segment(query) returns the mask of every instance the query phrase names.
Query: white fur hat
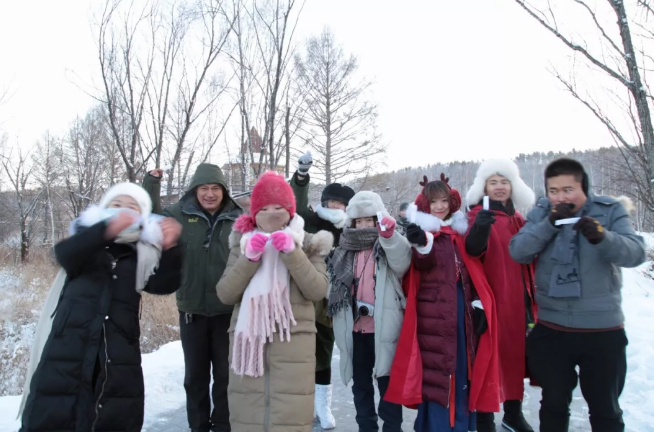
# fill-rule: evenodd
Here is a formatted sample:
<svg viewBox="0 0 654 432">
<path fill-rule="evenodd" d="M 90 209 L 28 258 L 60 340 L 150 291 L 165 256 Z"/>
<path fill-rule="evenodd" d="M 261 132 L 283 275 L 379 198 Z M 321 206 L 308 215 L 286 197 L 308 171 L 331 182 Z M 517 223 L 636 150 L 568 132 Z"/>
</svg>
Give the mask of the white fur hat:
<svg viewBox="0 0 654 432">
<path fill-rule="evenodd" d="M 532 206 L 535 201 L 535 195 L 531 188 L 528 187 L 521 178 L 518 167 L 515 162 L 509 159 L 490 159 L 481 163 L 478 169 L 472 186 L 469 190 L 466 196 L 467 205 L 472 206 L 477 205 L 481 200 L 485 194 L 485 188 L 487 179 L 494 175 L 499 175 L 508 179 L 511 184 L 511 199 L 514 206 L 518 209 L 526 209 Z"/>
<path fill-rule="evenodd" d="M 390 216 L 386 209 L 380 196 L 374 192 L 368 191 L 362 191 L 355 194 L 350 200 L 346 210 L 347 215 L 344 226 L 349 228 L 354 219 L 377 216 L 377 212 L 381 212 L 383 216 Z"/>
<path fill-rule="evenodd" d="M 148 218 L 152 210 L 152 202 L 148 193 L 141 187 L 132 183 L 125 182 L 125 183 L 116 184 L 108 190 L 106 192 L 98 205 L 101 208 L 106 208 L 112 200 L 119 196 L 125 195 L 134 199 L 139 205 L 143 218 Z"/>
</svg>

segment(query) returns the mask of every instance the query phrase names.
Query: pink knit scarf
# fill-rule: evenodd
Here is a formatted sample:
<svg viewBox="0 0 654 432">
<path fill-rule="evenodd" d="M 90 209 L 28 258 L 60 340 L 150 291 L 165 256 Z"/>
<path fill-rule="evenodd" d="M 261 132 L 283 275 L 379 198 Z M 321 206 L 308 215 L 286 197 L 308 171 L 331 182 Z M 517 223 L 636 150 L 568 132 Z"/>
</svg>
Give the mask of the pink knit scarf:
<svg viewBox="0 0 654 432">
<path fill-rule="evenodd" d="M 266 342 L 273 343 L 274 333 L 279 332 L 279 340 L 289 342 L 291 337 L 290 333 L 292 325 L 296 325 L 290 301 L 290 278 L 288 270 L 281 258 L 279 253 L 269 241 L 261 258 L 261 264 L 250 281 L 243 295 L 235 329 L 231 367 L 235 374 L 242 376 L 260 377 L 264 375 L 264 348 Z M 283 231 L 291 234 L 297 244 L 302 244 L 304 233 L 303 229 L 304 225 L 303 220 L 297 215 Z M 250 237 L 257 232 L 268 235 L 257 229 L 243 235 L 241 242 L 241 249 L 242 253 Z"/>
</svg>

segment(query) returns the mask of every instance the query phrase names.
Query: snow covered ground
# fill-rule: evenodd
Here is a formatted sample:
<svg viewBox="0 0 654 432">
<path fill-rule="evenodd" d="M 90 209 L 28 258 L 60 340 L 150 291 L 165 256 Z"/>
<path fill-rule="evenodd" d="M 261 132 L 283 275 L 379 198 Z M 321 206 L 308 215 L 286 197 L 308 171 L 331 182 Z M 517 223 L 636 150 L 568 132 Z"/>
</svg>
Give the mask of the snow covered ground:
<svg viewBox="0 0 654 432">
<path fill-rule="evenodd" d="M 623 303 L 627 322 L 626 326 L 629 338 L 628 355 L 628 372 L 626 386 L 621 401 L 628 432 L 654 432 L 654 370 L 651 366 L 654 355 L 654 282 L 649 271 L 650 265 L 644 265 L 638 269 L 623 269 L 624 280 Z M 146 391 L 144 431 L 155 432 L 156 424 L 169 417 L 170 413 L 183 407 L 185 399 L 183 385 L 184 364 L 181 343 L 177 341 L 164 345 L 157 351 L 143 356 L 143 365 Z M 17 432 L 19 425 L 15 418 L 20 401 L 20 396 L 0 397 L 0 432 Z M 537 412 L 529 412 L 531 419 L 537 419 Z"/>
</svg>

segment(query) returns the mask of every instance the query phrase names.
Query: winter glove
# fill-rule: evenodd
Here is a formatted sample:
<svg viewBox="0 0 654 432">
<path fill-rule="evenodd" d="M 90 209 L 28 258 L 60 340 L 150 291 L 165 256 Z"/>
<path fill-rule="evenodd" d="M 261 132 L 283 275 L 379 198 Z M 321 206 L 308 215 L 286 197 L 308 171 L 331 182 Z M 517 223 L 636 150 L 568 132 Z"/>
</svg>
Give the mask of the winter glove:
<svg viewBox="0 0 654 432">
<path fill-rule="evenodd" d="M 107 226 L 105 232 L 105 238 L 108 240 L 114 240 L 118 235 L 138 221 L 138 214 L 139 213 L 135 214 L 131 211 L 124 210 L 117 213 L 117 214 L 107 221 Z"/>
<path fill-rule="evenodd" d="M 182 231 L 182 225 L 177 222 L 174 218 L 166 217 L 168 218 L 163 219 L 159 224 L 161 228 L 163 236 L 162 248 L 164 251 L 176 246 Z"/>
<path fill-rule="evenodd" d="M 312 156 L 310 151 L 307 152 L 298 158 L 298 169 L 297 171 L 300 176 L 306 176 L 313 163 Z"/>
<path fill-rule="evenodd" d="M 478 300 L 472 302 L 473 310 L 473 322 L 475 326 L 476 330 L 476 335 L 480 336 L 488 330 L 488 324 L 484 309 L 480 301 Z"/>
<path fill-rule="evenodd" d="M 266 236 L 260 233 L 256 233 L 249 239 L 246 245 L 245 251 L 245 255 L 250 261 L 255 262 L 259 261 L 265 249 L 265 246 L 268 240 Z"/>
<path fill-rule="evenodd" d="M 496 217 L 496 212 L 487 210 L 480 210 L 477 214 L 474 224 L 480 227 L 489 227 L 496 222 L 495 215 Z"/>
<path fill-rule="evenodd" d="M 591 244 L 595 245 L 600 243 L 605 237 L 605 232 L 603 226 L 595 219 L 589 216 L 584 216 L 574 225 L 573 229 L 578 231 L 582 233 Z"/>
<path fill-rule="evenodd" d="M 377 225 L 378 231 L 380 236 L 387 239 L 391 237 L 395 231 L 396 225 L 396 220 L 391 217 L 385 216 L 381 221 L 381 223 L 378 222 Z M 382 231 L 381 227 L 382 225 L 385 227 L 385 231 Z"/>
<path fill-rule="evenodd" d="M 426 246 L 428 241 L 426 233 L 417 225 L 412 222 L 407 228 L 406 233 L 406 237 L 408 241 L 412 244 L 418 245 L 418 246 L 422 247 Z"/>
<path fill-rule="evenodd" d="M 554 227 L 556 221 L 562 219 L 566 219 L 572 217 L 573 215 L 574 204 L 568 203 L 561 203 L 552 207 L 551 211 L 548 217 L 550 222 Z"/>
<path fill-rule="evenodd" d="M 285 232 L 277 231 L 272 234 L 271 236 L 273 247 L 280 252 L 287 254 L 291 252 L 295 249 L 295 244 L 291 235 Z"/>
</svg>

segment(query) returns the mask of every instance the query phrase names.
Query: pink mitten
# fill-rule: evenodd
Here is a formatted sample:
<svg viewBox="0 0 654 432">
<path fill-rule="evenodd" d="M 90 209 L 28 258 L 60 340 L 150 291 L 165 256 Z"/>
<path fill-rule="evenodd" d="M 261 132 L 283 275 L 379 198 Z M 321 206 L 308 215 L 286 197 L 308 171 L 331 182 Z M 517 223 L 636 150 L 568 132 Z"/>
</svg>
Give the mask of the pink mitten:
<svg viewBox="0 0 654 432">
<path fill-rule="evenodd" d="M 385 216 L 382 220 L 378 227 L 379 235 L 387 239 L 391 237 L 395 230 L 396 225 L 396 221 L 391 217 Z M 382 224 L 386 228 L 385 231 L 382 231 L 381 226 Z"/>
<path fill-rule="evenodd" d="M 260 233 L 256 233 L 249 239 L 246 245 L 245 252 L 245 256 L 251 261 L 255 262 L 259 261 L 265 249 L 265 246 L 268 240 L 266 236 Z"/>
<path fill-rule="evenodd" d="M 293 239 L 290 234 L 283 232 L 279 231 L 275 232 L 271 235 L 272 243 L 275 249 L 283 253 L 290 253 L 295 249 L 295 245 Z"/>
</svg>

